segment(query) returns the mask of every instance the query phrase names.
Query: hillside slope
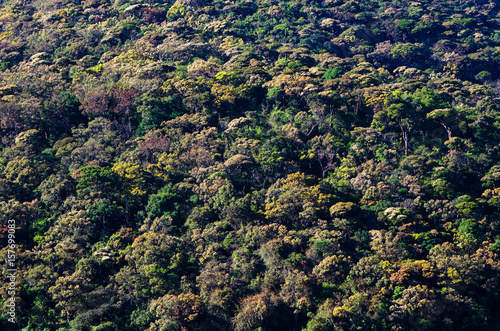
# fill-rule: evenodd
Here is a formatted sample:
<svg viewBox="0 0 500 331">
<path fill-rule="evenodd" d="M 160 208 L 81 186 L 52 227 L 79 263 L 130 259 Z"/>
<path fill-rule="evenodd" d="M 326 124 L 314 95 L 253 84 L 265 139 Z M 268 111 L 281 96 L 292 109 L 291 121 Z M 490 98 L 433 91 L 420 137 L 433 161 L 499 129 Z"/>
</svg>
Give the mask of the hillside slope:
<svg viewBox="0 0 500 331">
<path fill-rule="evenodd" d="M 406 330 L 500 330 L 500 322 L 500 90 L 500 5 L 495 0 L 373 1 L 213 1 L 203 0 L 151 1 L 5 0 L 0 7 L 0 188 L 1 256 L 15 255 L 16 280 L 1 288 L 1 330 Z M 11 298 L 15 298 L 15 324 L 8 313 Z M 3 279 L 12 274 L 4 264 Z"/>
</svg>

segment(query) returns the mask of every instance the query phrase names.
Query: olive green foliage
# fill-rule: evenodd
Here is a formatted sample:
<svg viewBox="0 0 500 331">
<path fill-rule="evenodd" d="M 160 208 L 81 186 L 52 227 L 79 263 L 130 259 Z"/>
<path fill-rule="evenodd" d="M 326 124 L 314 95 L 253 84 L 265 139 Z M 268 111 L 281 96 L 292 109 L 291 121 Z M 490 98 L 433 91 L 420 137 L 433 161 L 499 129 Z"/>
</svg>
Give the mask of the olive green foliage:
<svg viewBox="0 0 500 331">
<path fill-rule="evenodd" d="M 8 322 L 9 287 L 0 287 L 0 330 L 309 330 L 498 330 L 500 317 L 500 7 L 495 0 L 348 1 L 344 0 L 261 1 L 223 0 L 134 1 L 70 0 L 25 1 L 3 0 L 0 9 L 0 256 L 8 256 L 8 220 L 16 220 L 16 324 Z M 9 273 L 2 267 L 3 280 Z"/>
</svg>

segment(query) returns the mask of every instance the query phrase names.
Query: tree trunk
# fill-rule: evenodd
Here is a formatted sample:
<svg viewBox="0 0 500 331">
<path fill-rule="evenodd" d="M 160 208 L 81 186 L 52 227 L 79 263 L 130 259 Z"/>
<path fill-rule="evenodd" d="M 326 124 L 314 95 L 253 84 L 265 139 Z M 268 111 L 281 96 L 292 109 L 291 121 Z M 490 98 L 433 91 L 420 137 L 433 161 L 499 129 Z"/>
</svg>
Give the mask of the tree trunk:
<svg viewBox="0 0 500 331">
<path fill-rule="evenodd" d="M 446 131 L 448 136 L 448 140 L 451 140 L 452 136 L 451 128 L 445 124 L 446 123 L 441 122 L 442 126 L 444 127 Z"/>
<path fill-rule="evenodd" d="M 401 128 L 402 133 L 404 142 L 405 154 L 406 157 L 408 154 L 408 131 L 406 127 L 407 126 L 402 125 Z"/>
</svg>

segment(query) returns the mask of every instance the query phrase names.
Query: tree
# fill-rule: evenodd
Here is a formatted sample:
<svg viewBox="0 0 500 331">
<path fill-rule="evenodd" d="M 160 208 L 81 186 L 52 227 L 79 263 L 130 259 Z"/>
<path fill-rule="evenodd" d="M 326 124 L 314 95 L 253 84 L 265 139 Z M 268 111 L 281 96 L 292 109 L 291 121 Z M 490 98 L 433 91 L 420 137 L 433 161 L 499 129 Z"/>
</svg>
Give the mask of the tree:
<svg viewBox="0 0 500 331">
<path fill-rule="evenodd" d="M 440 320 L 440 314 L 442 313 L 443 309 L 442 303 L 437 300 L 437 297 L 434 291 L 425 285 L 417 285 L 415 286 L 411 286 L 404 290 L 401 297 L 394 302 L 396 303 L 390 307 L 391 315 L 389 316 L 389 320 L 396 325 L 396 328 L 402 330 L 410 327 L 421 328 L 433 328 L 438 327 Z"/>
<path fill-rule="evenodd" d="M 110 164 L 113 157 L 120 142 L 119 137 L 115 129 L 115 125 L 108 120 L 101 117 L 98 117 L 90 122 L 86 128 L 80 126 L 79 128 L 73 129 L 73 136 L 77 143 L 77 146 L 71 151 L 70 158 L 72 162 L 71 170 L 75 170 L 83 166 L 89 165 L 98 166 L 106 166 Z"/>
<path fill-rule="evenodd" d="M 427 118 L 435 121 L 442 125 L 447 133 L 448 139 L 448 140 L 452 140 L 452 135 L 451 124 L 453 124 L 457 113 L 454 109 L 436 109 L 426 115 Z"/>
<path fill-rule="evenodd" d="M 118 183 L 118 179 L 115 173 L 109 167 L 87 166 L 77 170 L 72 173 L 72 177 L 78 182 L 76 188 L 78 196 L 84 199 L 87 198 L 101 198 L 108 197 L 112 199 L 115 197 L 115 191 L 112 187 L 117 187 Z"/>
<path fill-rule="evenodd" d="M 308 177 L 303 173 L 295 173 L 287 176 L 287 178 L 280 179 L 267 190 L 266 197 L 265 215 L 267 219 L 286 225 L 298 228 L 306 227 L 307 225 L 317 223 L 319 217 L 324 217 L 330 197 L 330 195 L 322 192 L 320 185 L 309 185 L 313 181 L 313 177 Z"/>
<path fill-rule="evenodd" d="M 40 118 L 41 122 L 40 125 L 42 131 L 52 139 L 55 140 L 62 134 L 71 132 L 71 128 L 85 122 L 85 118 L 79 109 L 81 104 L 77 97 L 66 91 L 55 97 L 46 103 L 42 111 Z"/>
<path fill-rule="evenodd" d="M 106 236 L 111 234 L 115 232 L 122 224 L 121 224 L 123 209 L 118 206 L 107 199 L 100 199 L 88 207 L 87 211 L 87 215 L 93 223 L 98 224 L 100 223 L 102 228 L 101 238 L 105 238 Z"/>
<path fill-rule="evenodd" d="M 271 292 L 262 292 L 254 295 L 245 297 L 240 303 L 238 313 L 233 319 L 232 321 L 235 330 L 242 331 L 252 330 L 262 325 L 266 318 L 271 315 L 279 302 L 279 299 Z"/>
<path fill-rule="evenodd" d="M 321 136 L 317 136 L 310 140 L 308 143 L 311 147 L 307 154 L 302 157 L 313 158 L 317 160 L 321 173 L 323 179 L 327 173 L 335 168 L 335 163 L 337 156 L 342 144 L 334 135 L 329 133 Z"/>
<path fill-rule="evenodd" d="M 125 249 L 122 253 L 129 254 L 128 263 L 121 268 L 117 273 L 113 275 L 111 283 L 117 292 L 117 296 L 123 301 L 137 308 L 149 301 L 149 298 L 157 298 L 169 294 L 180 293 L 179 289 L 180 281 L 182 276 L 191 272 L 192 263 L 187 257 L 181 248 L 181 244 L 178 238 L 165 234 L 150 231 L 142 234 L 133 241 L 132 245 Z M 151 247 L 156 247 L 152 251 Z"/>
<path fill-rule="evenodd" d="M 149 310 L 154 319 L 147 330 L 184 330 L 188 328 L 192 330 L 201 330 L 201 322 L 203 318 L 204 308 L 200 296 L 189 293 L 182 293 L 177 296 L 168 294 L 156 300 L 153 300 L 149 305 Z"/>
</svg>

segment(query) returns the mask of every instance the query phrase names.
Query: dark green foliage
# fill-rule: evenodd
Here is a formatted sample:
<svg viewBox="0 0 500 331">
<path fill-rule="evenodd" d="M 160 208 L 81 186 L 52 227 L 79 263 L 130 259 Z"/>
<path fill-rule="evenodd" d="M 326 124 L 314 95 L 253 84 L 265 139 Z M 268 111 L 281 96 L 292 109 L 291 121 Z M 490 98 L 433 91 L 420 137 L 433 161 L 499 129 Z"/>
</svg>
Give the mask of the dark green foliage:
<svg viewBox="0 0 500 331">
<path fill-rule="evenodd" d="M 93 197 L 113 197 L 118 183 L 116 176 L 109 167 L 90 166 L 84 167 L 78 170 L 73 176 L 78 182 L 76 186 L 76 192 L 80 198 L 85 199 Z"/>
<path fill-rule="evenodd" d="M 48 134 L 51 139 L 55 141 L 62 135 L 70 133 L 72 127 L 78 126 L 81 123 L 85 123 L 85 118 L 81 113 L 79 109 L 80 105 L 78 98 L 68 92 L 62 92 L 60 95 L 56 96 L 54 100 L 47 102 L 41 113 L 40 120 L 41 120 L 40 125 L 41 129 Z"/>
<path fill-rule="evenodd" d="M 24 1 L 4 0 L 0 6 L 0 236 L 2 257 L 9 254 L 9 220 L 16 220 L 16 324 L 9 323 L 6 305 L 10 296 L 5 286 L 0 289 L 0 330 L 8 330 L 424 330 L 496 330 L 500 324 L 500 120 L 499 5 L 494 1 L 266 1 Z"/>
<path fill-rule="evenodd" d="M 137 111 L 140 117 L 140 122 L 137 128 L 137 135 L 144 135 L 147 131 L 156 129 L 160 126 L 162 122 L 172 119 L 183 114 L 183 108 L 182 101 L 178 98 L 170 96 L 162 98 L 156 97 L 149 93 L 145 93 L 140 98 L 136 100 L 137 107 Z"/>
</svg>

